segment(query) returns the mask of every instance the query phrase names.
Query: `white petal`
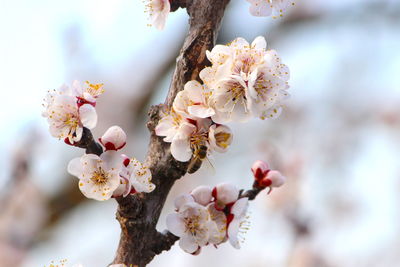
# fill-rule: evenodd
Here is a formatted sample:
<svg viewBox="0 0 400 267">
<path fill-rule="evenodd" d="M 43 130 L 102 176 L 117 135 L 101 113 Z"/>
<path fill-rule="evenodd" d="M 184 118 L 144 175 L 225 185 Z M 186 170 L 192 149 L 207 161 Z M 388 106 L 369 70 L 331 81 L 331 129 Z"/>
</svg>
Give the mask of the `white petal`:
<svg viewBox="0 0 400 267">
<path fill-rule="evenodd" d="M 202 95 L 203 87 L 198 81 L 194 80 L 187 82 L 184 87 L 184 91 L 186 91 L 189 99 L 196 103 L 202 103 L 203 101 Z"/>
<path fill-rule="evenodd" d="M 196 202 L 204 206 L 208 205 L 211 201 L 212 197 L 212 188 L 208 186 L 198 186 L 198 187 L 194 189 L 191 193 L 191 194 Z"/>
<path fill-rule="evenodd" d="M 285 183 L 286 179 L 280 172 L 275 170 L 270 170 L 272 171 L 269 171 L 266 178 L 271 180 L 272 182 L 271 186 L 274 187 L 279 187 L 283 185 Z"/>
<path fill-rule="evenodd" d="M 179 210 L 180 210 L 182 206 L 188 203 L 193 202 L 194 202 L 194 199 L 192 195 L 188 194 L 182 194 L 175 198 L 174 204 L 176 209 Z"/>
<path fill-rule="evenodd" d="M 237 218 L 243 217 L 246 213 L 248 206 L 248 198 L 240 198 L 240 199 L 236 201 L 234 205 L 232 207 L 230 212 Z"/>
<path fill-rule="evenodd" d="M 171 146 L 171 153 L 173 157 L 177 160 L 182 162 L 186 162 L 189 161 L 192 155 L 192 150 L 190 147 L 190 143 L 189 138 L 188 136 L 184 134 L 178 133 L 174 138 L 172 141 Z"/>
<path fill-rule="evenodd" d="M 92 105 L 88 104 L 83 104 L 79 109 L 79 111 L 80 119 L 83 125 L 84 126 L 89 129 L 93 129 L 96 126 L 97 122 L 97 114 L 95 109 Z"/>
<path fill-rule="evenodd" d="M 192 253 L 196 252 L 199 247 L 194 238 L 190 235 L 185 235 L 180 238 L 179 245 L 184 251 L 188 253 Z"/>
<path fill-rule="evenodd" d="M 267 45 L 265 38 L 263 36 L 260 36 L 256 37 L 254 41 L 253 41 L 251 46 L 256 49 L 266 49 Z"/>
<path fill-rule="evenodd" d="M 240 225 L 240 220 L 236 220 L 234 219 L 229 225 L 227 234 L 229 239 L 230 244 L 235 248 L 238 249 L 240 248 L 240 244 L 238 238 L 239 229 Z"/>
<path fill-rule="evenodd" d="M 217 200 L 223 203 L 223 204 L 227 204 L 235 202 L 238 198 L 239 194 L 239 191 L 235 185 L 228 183 L 221 183 L 216 186 L 217 198 Z"/>
<path fill-rule="evenodd" d="M 186 227 L 184 219 L 180 214 L 177 213 L 167 214 L 166 223 L 167 227 L 170 232 L 179 237 L 181 237 L 186 234 L 185 233 Z"/>
<path fill-rule="evenodd" d="M 81 158 L 73 158 L 69 163 L 67 169 L 70 174 L 79 178 L 80 178 L 83 173 L 83 167 L 81 162 Z"/>
<path fill-rule="evenodd" d="M 104 166 L 104 169 L 109 170 L 121 170 L 123 161 L 121 159 L 121 155 L 119 152 L 112 150 L 104 152 L 100 156 L 101 161 L 102 159 L 102 166 Z"/>
<path fill-rule="evenodd" d="M 190 115 L 201 118 L 205 118 L 213 116 L 215 113 L 214 109 L 203 105 L 193 105 L 188 107 L 188 111 Z"/>
</svg>

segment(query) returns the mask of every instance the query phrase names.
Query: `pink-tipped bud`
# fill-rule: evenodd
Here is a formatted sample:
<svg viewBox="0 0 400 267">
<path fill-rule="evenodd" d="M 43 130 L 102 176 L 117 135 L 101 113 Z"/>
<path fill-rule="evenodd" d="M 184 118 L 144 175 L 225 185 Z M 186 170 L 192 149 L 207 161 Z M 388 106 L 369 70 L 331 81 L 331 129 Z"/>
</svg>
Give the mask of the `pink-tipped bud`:
<svg viewBox="0 0 400 267">
<path fill-rule="evenodd" d="M 251 169 L 253 173 L 255 179 L 259 182 L 261 182 L 262 179 L 265 178 L 270 170 L 268 165 L 266 162 L 259 160 L 258 160 L 254 162 Z"/>
<path fill-rule="evenodd" d="M 267 177 L 264 179 L 272 181 L 271 182 L 270 187 L 278 187 L 282 186 L 285 182 L 286 180 L 285 176 L 283 176 L 280 172 L 275 170 L 271 170 L 270 172 L 269 170 Z"/>
<path fill-rule="evenodd" d="M 101 138 L 99 138 L 100 143 L 107 149 L 105 150 L 118 150 L 124 147 L 126 143 L 126 135 L 124 131 L 118 126 L 112 126 L 105 132 Z"/>
<path fill-rule="evenodd" d="M 212 196 L 212 188 L 208 187 L 210 186 L 206 186 L 202 185 L 204 186 L 199 186 L 192 191 L 191 194 L 196 202 L 204 206 L 206 206 L 211 202 Z"/>
<path fill-rule="evenodd" d="M 222 184 L 218 184 L 214 189 L 213 188 L 212 195 L 215 199 L 215 207 L 218 211 L 219 210 L 223 209 L 227 204 L 233 203 L 238 199 L 239 195 L 239 190 L 235 185 L 228 183 L 220 183 Z"/>
</svg>

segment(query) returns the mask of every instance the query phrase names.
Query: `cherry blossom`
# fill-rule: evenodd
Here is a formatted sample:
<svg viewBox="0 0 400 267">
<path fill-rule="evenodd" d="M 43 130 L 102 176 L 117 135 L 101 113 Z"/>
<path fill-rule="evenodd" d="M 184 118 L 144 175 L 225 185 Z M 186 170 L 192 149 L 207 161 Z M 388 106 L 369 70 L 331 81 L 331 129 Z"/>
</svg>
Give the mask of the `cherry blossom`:
<svg viewBox="0 0 400 267">
<path fill-rule="evenodd" d="M 118 126 L 112 126 L 105 132 L 101 138 L 99 138 L 99 142 L 107 149 L 105 150 L 118 150 L 124 147 L 126 143 L 126 139 L 127 137 L 124 131 Z"/>
<path fill-rule="evenodd" d="M 294 5 L 294 3 L 290 0 L 247 0 L 251 5 L 249 8 L 250 13 L 254 16 L 260 17 L 264 17 L 271 16 L 271 14 L 273 18 L 277 18 L 279 16 L 283 17 L 282 16 L 285 11 L 290 5 Z"/>
<path fill-rule="evenodd" d="M 286 65 L 282 64 L 280 59 L 275 50 L 266 51 L 266 42 L 264 37 L 259 36 L 250 45 L 244 38 L 237 38 L 231 43 L 225 46 L 217 46 L 207 53 L 208 59 L 213 63 L 211 67 L 204 68 L 200 73 L 200 77 L 211 91 L 211 95 L 208 101 L 215 113 L 212 117 L 213 121 L 217 123 L 225 123 L 231 121 L 239 121 L 244 122 L 252 117 L 269 118 L 274 118 L 278 116 L 282 105 L 281 103 L 288 95 L 286 91 L 288 88 L 287 81 L 289 78 L 289 71 Z"/>
<path fill-rule="evenodd" d="M 163 30 L 170 11 L 170 4 L 169 0 L 145 0 L 147 1 L 146 6 L 146 10 L 149 14 L 149 18 L 151 23 L 151 25 L 155 26 L 158 30 Z"/>
<path fill-rule="evenodd" d="M 45 99 L 45 103 L 44 104 L 45 110 L 42 114 L 42 116 L 46 117 L 49 124 L 49 130 L 52 136 L 65 140 L 69 144 L 73 144 L 81 139 L 83 131 L 83 126 L 89 129 L 93 129 L 97 123 L 97 114 L 95 108 L 90 104 L 85 104 L 78 106 L 76 96 L 73 95 L 70 87 L 63 86 L 56 90 L 49 92 Z"/>
<path fill-rule="evenodd" d="M 208 147 L 208 134 L 209 128 L 212 123 L 211 119 L 199 119 L 197 120 L 192 120 L 189 122 L 183 122 L 180 127 L 178 133 L 176 134 L 171 142 L 171 153 L 176 160 L 184 162 L 189 161 L 193 154 L 193 151 L 197 151 L 201 145 Z"/>
<path fill-rule="evenodd" d="M 164 113 L 162 117 L 158 123 L 155 129 L 155 132 L 157 136 L 164 136 L 164 142 L 172 142 L 172 141 L 176 134 L 178 134 L 184 127 L 181 126 L 185 123 L 189 123 L 185 116 L 182 116 L 182 112 L 181 114 L 177 113 L 173 108 L 169 113 Z"/>
<path fill-rule="evenodd" d="M 193 80 L 186 83 L 183 90 L 179 92 L 174 100 L 173 106 L 175 111 L 182 113 L 187 116 L 187 114 L 194 117 L 194 119 L 199 118 L 205 118 L 213 116 L 215 113 L 214 109 L 209 106 L 209 99 L 211 92 L 206 86 L 201 84 L 197 81 Z"/>
<path fill-rule="evenodd" d="M 92 104 L 94 107 L 96 104 L 96 99 L 106 91 L 103 88 L 104 83 L 94 84 L 93 84 L 88 81 L 87 80 L 83 86 L 82 86 L 80 82 L 76 80 L 72 83 L 72 93 L 77 97 L 79 105 L 84 104 Z"/>
<path fill-rule="evenodd" d="M 167 217 L 167 228 L 176 236 L 180 237 L 179 244 L 184 251 L 188 253 L 194 253 L 204 246 L 209 242 L 210 230 L 211 229 L 216 227 L 215 223 L 211 221 L 207 208 L 195 202 L 190 202 L 183 205 L 179 210 L 179 212 L 170 214 Z"/>
<path fill-rule="evenodd" d="M 137 192 L 151 193 L 155 188 L 155 184 L 151 183 L 152 175 L 150 169 L 144 164 L 143 164 L 133 157 L 126 166 L 122 170 L 120 176 L 128 180 L 132 188 L 130 192 Z"/>
<path fill-rule="evenodd" d="M 109 199 L 120 184 L 120 173 L 122 166 L 120 156 L 114 151 L 107 151 L 99 156 L 92 154 L 86 154 L 79 158 L 76 158 L 70 161 L 68 165 L 68 172 L 73 175 L 79 178 L 79 187 L 81 191 L 86 197 L 101 201 Z"/>
</svg>

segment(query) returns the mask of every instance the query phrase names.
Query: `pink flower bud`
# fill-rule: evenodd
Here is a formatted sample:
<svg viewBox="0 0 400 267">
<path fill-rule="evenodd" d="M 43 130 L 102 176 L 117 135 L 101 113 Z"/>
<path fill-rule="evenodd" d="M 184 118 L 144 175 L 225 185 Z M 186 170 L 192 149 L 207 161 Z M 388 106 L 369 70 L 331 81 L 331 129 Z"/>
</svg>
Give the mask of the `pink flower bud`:
<svg viewBox="0 0 400 267">
<path fill-rule="evenodd" d="M 126 143 L 126 135 L 124 131 L 118 126 L 112 126 L 105 132 L 101 138 L 99 138 L 100 143 L 107 149 L 105 150 L 118 150 L 124 147 Z"/>
<path fill-rule="evenodd" d="M 258 160 L 254 162 L 251 169 L 253 173 L 255 179 L 260 182 L 266 176 L 270 170 L 268 165 L 266 162 L 259 160 Z"/>
<path fill-rule="evenodd" d="M 211 202 L 212 196 L 212 188 L 202 185 L 204 186 L 199 186 L 192 191 L 191 194 L 196 202 L 204 206 L 206 206 Z"/>
<path fill-rule="evenodd" d="M 286 180 L 285 176 L 283 176 L 280 172 L 275 170 L 270 170 L 272 171 L 269 171 L 267 176 L 266 179 L 271 181 L 270 187 L 278 187 L 282 186 L 285 182 Z"/>
<path fill-rule="evenodd" d="M 221 210 L 227 205 L 233 203 L 238 199 L 239 195 L 239 190 L 235 185 L 228 183 L 220 183 L 222 184 L 218 184 L 214 189 L 213 188 L 212 195 L 215 199 L 215 207 L 217 210 Z"/>
</svg>

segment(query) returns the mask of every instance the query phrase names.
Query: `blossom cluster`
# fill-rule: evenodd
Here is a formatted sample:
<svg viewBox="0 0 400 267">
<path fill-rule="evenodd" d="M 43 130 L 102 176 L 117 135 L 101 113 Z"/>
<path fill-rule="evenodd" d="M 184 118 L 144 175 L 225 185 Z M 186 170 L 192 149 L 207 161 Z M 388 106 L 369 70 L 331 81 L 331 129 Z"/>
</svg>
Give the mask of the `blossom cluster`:
<svg viewBox="0 0 400 267">
<path fill-rule="evenodd" d="M 212 64 L 201 71 L 199 75 L 203 83 L 193 80 L 186 83 L 183 90 L 179 92 L 174 100 L 172 109 L 162 117 L 155 130 L 158 136 L 163 136 L 165 142 L 171 143 L 171 153 L 176 160 L 184 162 L 192 158 L 198 158 L 199 151 L 206 151 L 208 155 L 211 151 L 225 152 L 232 141 L 232 131 L 225 124 L 233 121 L 244 122 L 254 117 L 258 117 L 262 119 L 275 118 L 281 113 L 283 102 L 289 95 L 287 92 L 289 75 L 289 68 L 283 63 L 275 50 L 266 50 L 266 42 L 264 37 L 259 36 L 250 44 L 242 38 L 238 38 L 227 45 L 217 45 L 210 51 L 206 52 L 207 57 Z"/>
<path fill-rule="evenodd" d="M 101 155 L 89 154 L 85 154 L 78 158 L 71 160 L 68 165 L 68 172 L 74 176 L 79 177 L 79 187 L 81 191 L 86 197 L 98 200 L 106 200 L 112 197 L 119 197 L 142 192 L 148 193 L 154 190 L 155 186 L 151 181 L 152 176 L 148 167 L 134 158 L 130 158 L 123 154 L 116 152 L 125 146 L 127 137 L 124 131 L 118 126 L 111 126 L 98 141 L 104 146 L 105 151 Z M 75 145 L 81 140 L 83 132 L 83 128 L 93 129 L 97 123 L 97 114 L 95 108 L 97 98 L 104 92 L 102 84 L 91 84 L 86 81 L 86 86 L 82 86 L 78 81 L 74 81 L 72 87 L 64 86 L 57 90 L 50 91 L 45 99 L 45 110 L 43 114 L 48 120 L 50 132 L 53 136 L 63 140 L 70 145 Z"/>
<path fill-rule="evenodd" d="M 213 188 L 206 186 L 200 186 L 196 188 L 189 194 L 182 194 L 175 199 L 175 203 L 176 212 L 167 216 L 167 226 L 169 231 L 180 238 L 179 243 L 180 247 L 186 252 L 196 255 L 200 252 L 202 246 L 210 245 L 218 246 L 228 240 L 234 248 L 240 248 L 241 233 L 248 229 L 247 213 L 248 203 L 248 199 L 239 197 L 239 191 L 234 185 L 227 183 L 222 183 Z"/>
<path fill-rule="evenodd" d="M 282 17 L 284 13 L 289 6 L 294 5 L 294 2 L 290 0 L 245 0 L 250 3 L 249 12 L 250 10 L 251 15 L 259 17 L 265 17 L 272 16 L 272 18 Z M 171 4 L 169 3 L 174 0 L 145 0 L 145 11 L 148 15 L 150 23 L 149 26 L 154 26 L 159 30 L 163 30 L 165 26 L 168 16 L 171 10 Z"/>
<path fill-rule="evenodd" d="M 74 145 L 73 144 L 80 141 L 83 133 L 83 126 L 89 129 L 93 129 L 97 123 L 97 114 L 95 108 L 97 99 L 104 91 L 103 84 L 92 84 L 87 81 L 83 87 L 78 81 L 74 81 L 71 87 L 63 84 L 58 90 L 49 91 L 44 101 L 44 105 L 45 109 L 41 116 L 46 117 L 49 124 L 49 130 L 52 136 L 62 139 L 68 144 Z"/>
</svg>

